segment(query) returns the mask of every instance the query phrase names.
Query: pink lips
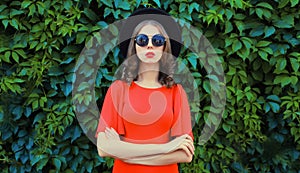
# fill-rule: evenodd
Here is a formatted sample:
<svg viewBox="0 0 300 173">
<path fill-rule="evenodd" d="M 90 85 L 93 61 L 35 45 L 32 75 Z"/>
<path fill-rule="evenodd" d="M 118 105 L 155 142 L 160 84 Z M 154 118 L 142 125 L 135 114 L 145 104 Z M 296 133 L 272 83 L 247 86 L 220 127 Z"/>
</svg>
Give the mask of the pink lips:
<svg viewBox="0 0 300 173">
<path fill-rule="evenodd" d="M 153 52 L 147 52 L 145 55 L 146 57 L 151 58 L 155 56 L 155 53 Z"/>
</svg>

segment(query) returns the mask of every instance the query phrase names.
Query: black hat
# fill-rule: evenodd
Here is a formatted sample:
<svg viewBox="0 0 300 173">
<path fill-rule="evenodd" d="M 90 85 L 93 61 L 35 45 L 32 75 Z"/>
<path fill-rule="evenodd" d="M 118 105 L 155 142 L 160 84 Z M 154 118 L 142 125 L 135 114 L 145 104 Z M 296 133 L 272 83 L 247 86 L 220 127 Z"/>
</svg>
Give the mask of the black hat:
<svg viewBox="0 0 300 173">
<path fill-rule="evenodd" d="M 170 39 L 172 54 L 177 58 L 180 52 L 181 46 L 181 32 L 180 28 L 178 24 L 168 13 L 163 10 L 156 8 L 141 8 L 136 10 L 130 15 L 128 19 L 124 20 L 124 22 L 120 31 L 120 38 L 119 36 L 120 44 L 120 51 L 122 56 L 125 57 L 127 56 L 128 47 L 130 42 L 134 28 L 141 22 L 145 20 L 154 20 L 158 22 L 163 26 L 167 33 Z"/>
</svg>

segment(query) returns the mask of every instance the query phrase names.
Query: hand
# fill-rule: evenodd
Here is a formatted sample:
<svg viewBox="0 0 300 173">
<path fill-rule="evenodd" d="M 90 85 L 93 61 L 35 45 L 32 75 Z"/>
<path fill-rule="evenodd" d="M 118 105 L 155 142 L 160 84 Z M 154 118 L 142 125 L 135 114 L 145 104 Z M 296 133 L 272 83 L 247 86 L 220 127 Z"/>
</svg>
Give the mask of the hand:
<svg viewBox="0 0 300 173">
<path fill-rule="evenodd" d="M 110 128 L 106 127 L 105 132 L 105 134 L 108 140 L 116 140 L 120 141 L 120 137 L 118 133 L 112 128 Z"/>
<path fill-rule="evenodd" d="M 193 140 L 188 134 L 184 134 L 184 135 L 177 137 L 171 141 L 166 144 L 170 152 L 182 149 L 187 155 L 188 156 L 193 155 L 195 149 L 193 144 Z"/>
<path fill-rule="evenodd" d="M 194 151 L 195 149 L 192 138 L 188 135 L 185 139 L 180 145 L 178 148 L 178 149 L 182 149 L 187 155 L 189 158 L 191 155 L 191 158 L 193 154 L 194 156 Z"/>
</svg>

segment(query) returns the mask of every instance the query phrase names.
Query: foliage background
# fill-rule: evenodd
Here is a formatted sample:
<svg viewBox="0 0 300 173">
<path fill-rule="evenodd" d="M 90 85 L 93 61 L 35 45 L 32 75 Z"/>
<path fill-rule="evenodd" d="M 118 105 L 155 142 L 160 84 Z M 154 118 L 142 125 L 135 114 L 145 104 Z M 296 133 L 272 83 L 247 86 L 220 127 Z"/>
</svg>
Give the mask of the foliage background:
<svg viewBox="0 0 300 173">
<path fill-rule="evenodd" d="M 95 145 L 85 136 L 76 119 L 72 103 L 72 83 L 75 63 L 84 45 L 91 37 L 110 23 L 128 17 L 133 10 L 140 6 L 147 5 L 164 9 L 174 16 L 200 29 L 210 41 L 219 55 L 226 74 L 227 100 L 222 124 L 212 138 L 203 146 L 197 146 L 193 163 L 180 165 L 184 173 L 197 172 L 300 172 L 300 83 L 299 79 L 300 55 L 299 47 L 300 39 L 299 0 L 277 0 L 273 1 L 241 0 L 208 1 L 172 0 L 163 1 L 155 0 L 122 1 L 78 0 L 45 0 L 39 1 L 29 0 L 19 1 L 1 0 L 0 5 L 0 120 L 0 169 L 4 172 L 105 172 L 111 168 L 113 160 L 98 157 Z M 201 99 L 201 106 L 196 118 L 197 123 L 193 130 L 195 136 L 199 136 L 209 109 L 211 88 L 203 67 L 194 54 L 183 52 L 181 57 L 198 82 Z M 118 47 L 109 53 L 109 61 L 102 65 L 95 86 L 97 95 L 95 99 L 100 106 L 106 90 L 112 79 L 113 71 L 123 60 L 118 58 Z M 90 93 L 83 93 L 80 100 L 88 105 L 92 99 Z M 193 111 L 198 112 L 197 108 L 193 106 Z M 112 34 L 116 34 L 112 28 Z"/>
</svg>

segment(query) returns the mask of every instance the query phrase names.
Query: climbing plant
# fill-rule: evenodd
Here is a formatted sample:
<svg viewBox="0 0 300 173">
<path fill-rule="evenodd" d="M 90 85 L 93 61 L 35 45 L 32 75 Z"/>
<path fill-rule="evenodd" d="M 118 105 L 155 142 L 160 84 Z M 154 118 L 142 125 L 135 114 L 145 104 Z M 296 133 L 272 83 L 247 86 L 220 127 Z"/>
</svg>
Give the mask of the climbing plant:
<svg viewBox="0 0 300 173">
<path fill-rule="evenodd" d="M 0 169 L 4 172 L 110 172 L 113 163 L 111 159 L 104 159 L 97 155 L 96 145 L 86 137 L 75 115 L 72 94 L 76 63 L 80 58 L 81 51 L 94 36 L 101 42 L 101 36 L 97 37 L 97 33 L 116 21 L 127 18 L 136 8 L 144 6 L 161 8 L 182 21 L 181 25 L 190 25 L 198 29 L 208 39 L 218 55 L 219 60 L 223 67 L 226 81 L 226 106 L 221 123 L 212 138 L 203 145 L 198 144 L 201 131 L 209 114 L 211 103 L 211 91 L 215 89 L 210 83 L 211 78 L 197 57 L 205 57 L 204 53 L 196 54 L 184 49 L 180 56 L 181 61 L 189 68 L 196 82 L 200 95 L 200 103 L 191 105 L 195 114 L 196 123 L 193 128 L 196 150 L 193 162 L 180 165 L 183 173 L 201 172 L 298 172 L 300 168 L 300 49 L 300 21 L 299 0 L 276 0 L 272 1 L 242 0 L 208 0 L 204 1 L 154 0 L 122 1 L 102 0 L 37 0 L 1 0 L 0 6 L 0 151 Z M 107 59 L 96 72 L 95 91 L 95 99 L 85 92 L 75 98 L 87 105 L 94 99 L 100 108 L 108 85 L 114 80 L 114 72 L 123 60 L 119 55 L 119 49 L 108 43 L 103 51 L 109 51 Z M 182 34 L 187 47 L 194 42 L 191 36 L 197 37 L 199 33 L 190 34 L 188 30 L 183 30 Z M 109 32 L 118 35 L 118 28 L 110 27 Z M 85 89 L 86 85 L 82 84 L 75 89 Z M 93 72 L 80 74 L 89 77 Z M 94 129 L 97 122 L 89 123 Z M 84 67 L 88 72 L 90 63 Z"/>
</svg>

